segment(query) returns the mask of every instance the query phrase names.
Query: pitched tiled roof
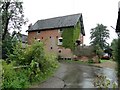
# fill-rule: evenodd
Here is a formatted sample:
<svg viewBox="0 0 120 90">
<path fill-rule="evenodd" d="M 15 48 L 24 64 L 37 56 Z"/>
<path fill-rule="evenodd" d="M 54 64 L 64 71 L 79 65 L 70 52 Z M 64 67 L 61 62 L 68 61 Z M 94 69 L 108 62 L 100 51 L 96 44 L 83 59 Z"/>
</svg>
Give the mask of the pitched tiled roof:
<svg viewBox="0 0 120 90">
<path fill-rule="evenodd" d="M 31 26 L 29 30 L 26 31 L 28 31 L 43 30 L 50 29 L 59 28 L 68 27 L 72 27 L 76 25 L 79 20 L 80 20 L 81 24 L 82 30 L 83 35 L 85 35 L 83 21 L 82 14 L 72 14 L 74 15 L 69 15 L 60 17 L 50 18 L 51 19 L 38 20 L 35 24 Z"/>
</svg>

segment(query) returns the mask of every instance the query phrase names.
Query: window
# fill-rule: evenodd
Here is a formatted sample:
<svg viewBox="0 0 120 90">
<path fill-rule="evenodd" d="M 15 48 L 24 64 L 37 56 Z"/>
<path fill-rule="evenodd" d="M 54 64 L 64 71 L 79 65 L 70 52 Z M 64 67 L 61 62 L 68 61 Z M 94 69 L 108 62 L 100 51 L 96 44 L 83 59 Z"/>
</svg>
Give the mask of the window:
<svg viewBox="0 0 120 90">
<path fill-rule="evenodd" d="M 58 36 L 55 37 L 58 38 Z"/>
<path fill-rule="evenodd" d="M 53 49 L 52 46 L 51 49 Z"/>
<path fill-rule="evenodd" d="M 40 42 L 40 39 L 38 39 L 36 40 Z"/>
<path fill-rule="evenodd" d="M 51 36 L 50 37 L 51 39 Z"/>
<path fill-rule="evenodd" d="M 61 33 L 61 35 L 63 31 L 64 30 L 60 29 L 59 28 L 58 33 Z"/>
<path fill-rule="evenodd" d="M 40 34 L 41 31 L 37 31 L 37 34 Z"/>
<path fill-rule="evenodd" d="M 40 31 L 37 32 L 40 33 Z"/>
<path fill-rule="evenodd" d="M 59 53 L 61 53 L 61 50 L 59 50 Z"/>
<path fill-rule="evenodd" d="M 76 40 L 76 44 L 78 47 L 81 43 L 81 41 L 80 40 Z"/>
<path fill-rule="evenodd" d="M 43 40 L 43 37 L 42 38 Z"/>
<path fill-rule="evenodd" d="M 59 39 L 59 42 L 62 42 L 62 39 Z"/>
<path fill-rule="evenodd" d="M 60 37 L 58 39 L 58 45 L 62 45 L 62 41 L 63 39 L 64 38 Z"/>
<path fill-rule="evenodd" d="M 58 49 L 58 52 L 61 53 L 63 51 L 60 49 Z"/>
</svg>

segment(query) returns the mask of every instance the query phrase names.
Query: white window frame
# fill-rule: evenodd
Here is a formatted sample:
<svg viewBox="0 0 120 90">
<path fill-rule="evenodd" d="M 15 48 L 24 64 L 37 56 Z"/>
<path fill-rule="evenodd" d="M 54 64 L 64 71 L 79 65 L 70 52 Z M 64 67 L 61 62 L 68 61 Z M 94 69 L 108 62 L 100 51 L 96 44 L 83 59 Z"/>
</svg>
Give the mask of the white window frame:
<svg viewBox="0 0 120 90">
<path fill-rule="evenodd" d="M 41 31 L 37 31 L 37 35 L 41 33 Z"/>
<path fill-rule="evenodd" d="M 62 45 L 63 43 L 64 42 L 60 42 L 60 39 L 64 40 L 62 39 L 64 38 L 60 37 L 58 39 L 58 45 Z"/>
</svg>

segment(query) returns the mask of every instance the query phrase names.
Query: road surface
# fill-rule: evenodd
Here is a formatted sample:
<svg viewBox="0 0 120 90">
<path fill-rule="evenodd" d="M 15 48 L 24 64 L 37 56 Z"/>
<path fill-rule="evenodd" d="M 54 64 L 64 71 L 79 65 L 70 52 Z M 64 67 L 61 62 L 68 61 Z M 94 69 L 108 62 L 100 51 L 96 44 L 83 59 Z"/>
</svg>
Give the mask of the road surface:
<svg viewBox="0 0 120 90">
<path fill-rule="evenodd" d="M 107 76 L 107 78 L 109 78 L 111 82 L 115 82 L 113 81 L 117 82 L 116 74 L 115 70 L 107 68 L 102 68 L 89 65 L 87 65 L 79 64 L 75 62 L 71 63 L 65 62 L 61 62 L 60 65 L 59 69 L 56 72 L 53 76 L 46 81 L 39 85 L 34 86 L 34 88 L 94 88 L 93 81 L 98 74 L 101 74 Z"/>
</svg>

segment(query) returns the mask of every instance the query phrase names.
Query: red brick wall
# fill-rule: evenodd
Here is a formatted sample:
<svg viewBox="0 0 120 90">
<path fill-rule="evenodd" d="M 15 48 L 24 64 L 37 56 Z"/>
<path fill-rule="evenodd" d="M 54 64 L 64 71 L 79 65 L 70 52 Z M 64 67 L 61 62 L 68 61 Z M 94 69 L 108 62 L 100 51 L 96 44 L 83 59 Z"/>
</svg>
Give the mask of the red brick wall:
<svg viewBox="0 0 120 90">
<path fill-rule="evenodd" d="M 33 32 L 29 32 L 28 35 L 28 44 L 32 44 L 34 42 L 32 41 L 36 39 L 34 38 L 39 39 L 40 39 L 40 42 L 41 40 L 44 44 L 44 47 L 47 54 L 47 52 L 50 53 L 55 53 L 62 56 L 63 57 L 69 58 L 73 56 L 73 55 L 70 49 L 66 48 L 68 49 L 66 49 L 62 47 L 57 45 L 58 39 L 60 36 L 61 38 L 61 34 L 58 30 L 60 29 L 53 29 L 55 30 L 50 30 L 42 31 L 39 33 L 36 32 L 38 31 Z M 61 51 L 61 52 L 58 51 L 62 50 Z"/>
</svg>

